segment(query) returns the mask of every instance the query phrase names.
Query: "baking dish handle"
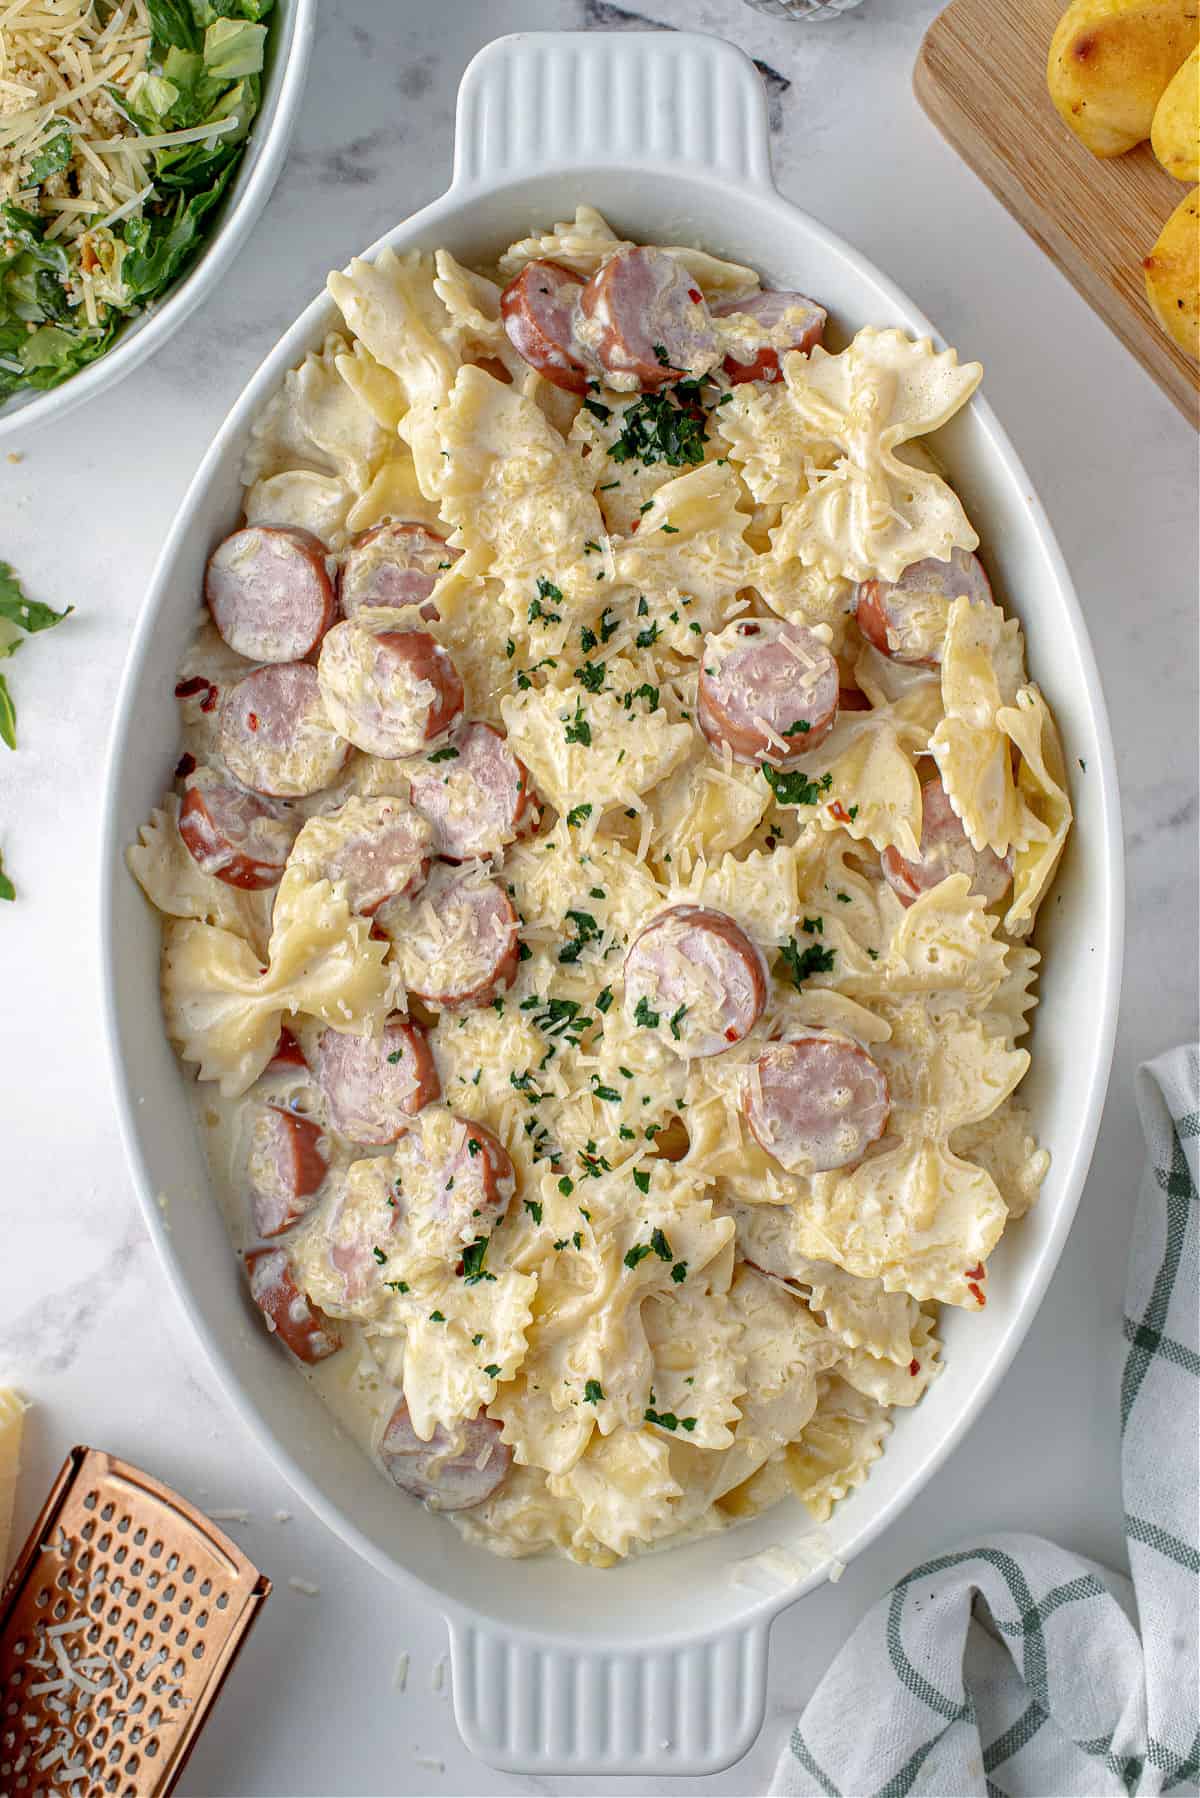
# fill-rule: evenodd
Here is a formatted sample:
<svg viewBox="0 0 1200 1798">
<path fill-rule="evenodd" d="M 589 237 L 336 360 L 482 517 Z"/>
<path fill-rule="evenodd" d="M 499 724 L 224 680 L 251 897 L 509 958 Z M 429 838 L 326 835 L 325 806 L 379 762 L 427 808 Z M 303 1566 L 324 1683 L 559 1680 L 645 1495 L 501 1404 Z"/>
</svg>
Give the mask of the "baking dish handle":
<svg viewBox="0 0 1200 1798">
<path fill-rule="evenodd" d="M 755 1740 L 764 1719 L 769 1617 L 670 1648 L 574 1647 L 482 1623 L 476 1618 L 449 1616 L 455 1716 L 467 1749 L 495 1768 L 524 1774 L 701 1775 L 720 1771 L 741 1757 Z"/>
<path fill-rule="evenodd" d="M 706 171 L 739 184 L 771 185 L 766 102 L 761 80 L 750 58 L 720 38 L 690 32 L 548 32 L 513 34 L 490 42 L 475 57 L 463 75 L 458 97 L 453 185 L 457 189 L 500 184 L 530 176 L 575 169 L 647 166 L 669 173 L 670 166 Z"/>
</svg>

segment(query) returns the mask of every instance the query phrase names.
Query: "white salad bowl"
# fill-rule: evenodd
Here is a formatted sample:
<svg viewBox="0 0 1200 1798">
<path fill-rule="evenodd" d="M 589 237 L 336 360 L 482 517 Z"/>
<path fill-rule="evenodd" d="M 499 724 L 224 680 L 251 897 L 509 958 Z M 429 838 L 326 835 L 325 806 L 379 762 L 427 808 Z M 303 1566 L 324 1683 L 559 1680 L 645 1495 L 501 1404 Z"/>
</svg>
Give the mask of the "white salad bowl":
<svg viewBox="0 0 1200 1798">
<path fill-rule="evenodd" d="M 250 127 L 245 150 L 230 187 L 215 212 L 213 226 L 191 268 L 164 295 L 127 322 L 108 351 L 51 390 L 19 392 L 0 403 L 0 441 L 26 435 L 30 429 L 59 418 L 115 384 L 153 355 L 179 328 L 220 281 L 247 240 L 281 172 L 302 99 L 317 16 L 318 0 L 275 0 L 260 105 Z"/>
<path fill-rule="evenodd" d="M 989 1305 L 979 1314 L 943 1310 L 944 1370 L 917 1407 L 901 1413 L 870 1478 L 819 1528 L 792 1502 L 740 1527 L 600 1571 L 554 1560 L 506 1561 L 465 1543 L 450 1524 L 398 1495 L 345 1435 L 253 1315 L 191 1121 L 186 1076 L 164 1034 L 159 1003 L 159 921 L 127 872 L 122 854 L 169 782 L 179 748 L 174 669 L 194 629 L 206 555 L 239 520 L 239 460 L 253 421 L 286 372 L 338 322 L 331 300 L 317 297 L 265 361 L 222 426 L 193 483 L 159 561 L 126 672 L 108 773 L 103 934 L 108 1031 L 123 1129 L 148 1225 L 169 1276 L 239 1412 L 304 1500 L 376 1568 L 423 1591 L 448 1617 L 457 1721 L 469 1748 L 497 1767 L 524 1771 L 701 1774 L 729 1764 L 750 1745 L 762 1721 L 770 1620 L 874 1540 L 930 1479 L 994 1390 L 1031 1323 L 1062 1250 L 1092 1153 L 1108 1076 L 1119 990 L 1122 925 L 1121 831 L 1112 744 L 1096 666 L 1067 570 L 1027 476 L 986 401 L 978 397 L 941 432 L 938 447 L 978 529 L 999 591 L 1024 622 L 1030 667 L 1058 717 L 1074 782 L 1075 829 L 1037 939 L 1046 956 L 1031 1071 L 1021 1091 L 1053 1162 L 1037 1207 L 1006 1235 L 989 1265 Z M 693 243 L 759 268 L 766 284 L 813 293 L 846 334 L 868 323 L 928 336 L 932 328 L 907 299 L 846 244 L 778 195 L 770 179 L 764 99 L 753 65 L 728 43 L 688 33 L 511 36 L 488 45 L 468 68 L 459 94 L 454 178 L 446 195 L 384 236 L 374 250 L 446 247 L 466 263 L 490 262 L 507 243 L 592 202 L 630 239 Z M 753 1558 L 770 1548 L 775 1578 L 760 1577 Z"/>
</svg>

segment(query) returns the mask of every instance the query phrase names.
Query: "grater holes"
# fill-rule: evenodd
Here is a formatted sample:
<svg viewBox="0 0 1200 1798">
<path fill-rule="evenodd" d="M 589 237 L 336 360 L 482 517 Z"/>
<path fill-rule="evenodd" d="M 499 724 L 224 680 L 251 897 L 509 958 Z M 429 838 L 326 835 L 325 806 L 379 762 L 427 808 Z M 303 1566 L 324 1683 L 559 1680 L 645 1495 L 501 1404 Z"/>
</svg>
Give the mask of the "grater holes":
<svg viewBox="0 0 1200 1798">
<path fill-rule="evenodd" d="M 100 1552 L 107 1554 L 111 1549 L 113 1545 L 113 1534 L 111 1530 L 106 1530 L 99 1540 L 98 1545 Z"/>
<path fill-rule="evenodd" d="M 177 1595 L 177 1588 L 174 1581 L 170 1581 L 164 1589 L 162 1596 L 165 1602 L 174 1602 Z"/>
<path fill-rule="evenodd" d="M 117 1527 L 119 1532 L 123 1534 L 127 1533 L 132 1526 L 132 1520 L 127 1513 L 122 1515 L 118 1521 Z"/>
<path fill-rule="evenodd" d="M 202 1596 L 207 1597 L 211 1595 L 212 1591 L 212 1580 L 206 1577 L 201 1583 L 199 1590 Z"/>
<path fill-rule="evenodd" d="M 181 1657 L 176 1659 L 172 1666 L 171 1671 L 172 1677 L 177 1681 L 182 1679 L 186 1672 L 186 1663 Z"/>
<path fill-rule="evenodd" d="M 83 1507 L 89 1511 L 94 1511 L 98 1503 L 98 1493 L 93 1489 L 87 1493 L 82 1501 Z"/>
<path fill-rule="evenodd" d="M 81 1539 L 87 1542 L 91 1542 L 95 1534 L 96 1526 L 94 1519 L 89 1518 L 83 1525 L 80 1532 Z"/>
<path fill-rule="evenodd" d="M 205 1645 L 203 1641 L 199 1641 L 192 1647 L 192 1658 L 197 1661 L 203 1659 L 205 1652 Z"/>
<path fill-rule="evenodd" d="M 156 1590 L 160 1583 L 161 1579 L 161 1574 L 156 1570 L 152 1570 L 147 1578 L 147 1585 L 150 1590 Z"/>
<path fill-rule="evenodd" d="M 139 1556 L 134 1558 L 130 1566 L 130 1576 L 136 1578 L 140 1578 L 144 1572 L 145 1568 L 145 1564 L 142 1558 Z"/>
<path fill-rule="evenodd" d="M 148 1536 L 148 1532 L 144 1526 L 139 1526 L 134 1533 L 133 1540 L 136 1545 L 140 1547 L 145 1545 Z"/>
<path fill-rule="evenodd" d="M 143 1610 L 143 1617 L 147 1623 L 152 1622 L 158 1611 L 158 1607 L 156 1603 L 153 1599 L 148 1599 Z"/>
<path fill-rule="evenodd" d="M 161 1557 L 164 1551 L 164 1545 L 160 1537 L 153 1542 L 150 1549 L 150 1553 L 153 1558 L 157 1558 Z"/>
<path fill-rule="evenodd" d="M 145 1631 L 138 1642 L 138 1646 L 143 1652 L 147 1652 L 153 1647 L 154 1641 L 154 1637 L 149 1631 Z"/>
<path fill-rule="evenodd" d="M 216 1609 L 223 1610 L 227 1608 L 229 1601 L 229 1597 L 228 1592 L 222 1591 L 218 1596 L 216 1600 Z"/>
<path fill-rule="evenodd" d="M 173 1551 L 168 1558 L 166 1565 L 169 1572 L 176 1571 L 180 1563 L 180 1556 Z"/>
<path fill-rule="evenodd" d="M 176 1646 L 181 1648 L 186 1647 L 189 1640 L 189 1630 L 185 1627 L 181 1627 L 176 1635 L 175 1640 Z"/>
<path fill-rule="evenodd" d="M 145 1742 L 143 1751 L 147 1758 L 153 1759 L 158 1754 L 160 1745 L 157 1737 L 151 1737 Z"/>
<path fill-rule="evenodd" d="M 128 1557 L 128 1548 L 123 1544 L 116 1549 L 114 1556 L 114 1562 L 119 1565 L 123 1565 Z"/>
<path fill-rule="evenodd" d="M 207 1609 L 202 1609 L 197 1615 L 195 1621 L 197 1629 L 204 1629 L 208 1624 L 210 1615 Z"/>
<path fill-rule="evenodd" d="M 109 1523 L 114 1517 L 116 1509 L 115 1505 L 112 1500 L 108 1500 L 101 1509 L 99 1514 L 102 1520 Z"/>
</svg>

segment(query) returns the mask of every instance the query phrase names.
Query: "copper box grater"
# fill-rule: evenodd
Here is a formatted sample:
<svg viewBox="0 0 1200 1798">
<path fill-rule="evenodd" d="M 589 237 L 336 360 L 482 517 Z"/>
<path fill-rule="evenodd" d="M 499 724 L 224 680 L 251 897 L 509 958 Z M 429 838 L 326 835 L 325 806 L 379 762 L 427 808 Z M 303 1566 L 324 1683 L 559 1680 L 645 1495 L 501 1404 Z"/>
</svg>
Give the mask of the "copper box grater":
<svg viewBox="0 0 1200 1798">
<path fill-rule="evenodd" d="M 272 1584 L 204 1515 L 157 1480 L 102 1451 L 75 1447 L 65 1463 L 0 1599 L 0 1793 L 5 1798 L 145 1798 L 172 1791 L 214 1700 Z"/>
</svg>

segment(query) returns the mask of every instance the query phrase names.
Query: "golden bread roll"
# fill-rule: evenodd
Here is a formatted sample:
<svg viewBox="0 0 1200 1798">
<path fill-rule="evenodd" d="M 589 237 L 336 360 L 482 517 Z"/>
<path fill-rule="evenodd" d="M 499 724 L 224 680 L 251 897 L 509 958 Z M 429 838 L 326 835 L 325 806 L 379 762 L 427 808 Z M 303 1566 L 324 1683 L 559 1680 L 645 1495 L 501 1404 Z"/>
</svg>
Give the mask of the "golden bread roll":
<svg viewBox="0 0 1200 1798">
<path fill-rule="evenodd" d="M 1143 262 L 1148 300 L 1159 322 L 1171 338 L 1190 356 L 1200 359 L 1200 191 L 1199 187 L 1182 200 L 1171 215 L 1151 253 Z"/>
<path fill-rule="evenodd" d="M 1164 91 L 1154 115 L 1151 137 L 1154 152 L 1164 169 L 1178 180 L 1194 183 L 1200 180 L 1200 46 L 1197 46 L 1180 67 Z"/>
<path fill-rule="evenodd" d="M 1170 81 L 1198 41 L 1198 0 L 1073 0 L 1055 30 L 1049 51 L 1047 77 L 1051 99 L 1063 119 L 1090 150 L 1104 157 L 1122 154 L 1150 136 L 1157 106 Z"/>
</svg>

